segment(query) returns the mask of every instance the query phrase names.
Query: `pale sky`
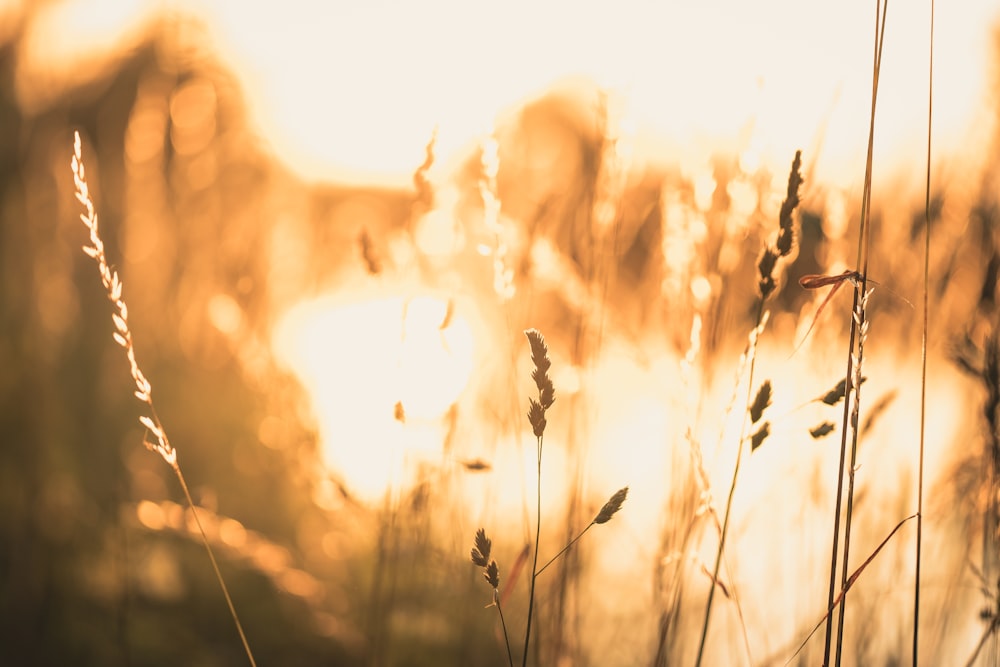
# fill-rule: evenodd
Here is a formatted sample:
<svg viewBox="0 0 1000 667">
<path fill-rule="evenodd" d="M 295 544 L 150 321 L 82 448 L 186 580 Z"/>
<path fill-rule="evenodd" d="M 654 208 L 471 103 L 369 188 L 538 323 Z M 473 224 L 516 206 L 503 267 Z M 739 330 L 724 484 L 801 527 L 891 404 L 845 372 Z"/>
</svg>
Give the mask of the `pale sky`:
<svg viewBox="0 0 1000 667">
<path fill-rule="evenodd" d="M 204 19 L 214 47 L 243 83 L 257 130 L 293 170 L 309 179 L 407 183 L 435 126 L 439 128 L 439 150 L 445 161 L 461 157 L 495 121 L 565 77 L 585 77 L 610 90 L 622 104 L 624 129 L 632 134 L 639 158 L 682 162 L 707 159 L 714 149 L 746 150 L 736 141 L 741 130 L 753 126 L 750 141 L 762 160 L 783 172 L 795 148 L 810 149 L 822 126 L 827 134 L 819 171 L 827 182 L 848 183 L 861 180 L 867 134 L 874 4 L 857 0 L 836 3 L 775 0 L 760 2 L 547 1 L 472 2 L 468 0 L 430 0 L 423 2 L 285 0 L 279 3 L 220 0 L 153 2 L 138 0 L 69 0 L 49 8 L 21 62 L 21 78 L 59 69 L 79 78 L 82 53 L 94 57 L 136 37 L 156 10 L 167 8 L 187 11 Z M 981 145 L 992 121 L 983 108 L 991 31 L 1000 13 L 993 2 L 938 3 L 936 32 L 935 145 L 940 155 Z M 929 1 L 890 4 L 879 105 L 878 146 L 887 162 L 909 168 L 921 162 L 925 149 Z"/>
</svg>

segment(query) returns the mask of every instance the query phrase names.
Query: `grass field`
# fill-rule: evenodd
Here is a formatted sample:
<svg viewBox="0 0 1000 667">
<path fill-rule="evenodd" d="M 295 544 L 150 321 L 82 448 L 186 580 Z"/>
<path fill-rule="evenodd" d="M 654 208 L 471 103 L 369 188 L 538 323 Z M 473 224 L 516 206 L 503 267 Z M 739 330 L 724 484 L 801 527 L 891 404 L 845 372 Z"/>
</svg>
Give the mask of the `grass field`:
<svg viewBox="0 0 1000 667">
<path fill-rule="evenodd" d="M 642 98 L 584 77 L 565 78 L 496 110 L 493 125 L 458 147 L 447 124 L 428 126 L 405 185 L 303 179 L 258 132 L 245 82 L 211 49 L 211 35 L 173 15 L 153 23 L 121 53 L 69 84 L 37 78 L 29 95 L 20 68 L 40 13 L 24 9 L 0 39 L 0 264 L 2 279 L 0 503 L 0 663 L 23 665 L 676 665 L 815 665 L 834 655 L 846 665 L 991 665 L 1000 660 L 1000 555 L 997 548 L 1000 398 L 998 182 L 995 128 L 977 125 L 980 146 L 934 145 L 925 200 L 927 62 L 907 70 L 925 86 L 909 108 L 875 115 L 872 177 L 863 180 L 867 122 L 848 151 L 838 122 L 813 127 L 807 141 L 781 156 L 762 131 L 776 123 L 763 102 L 726 140 L 659 137 L 637 126 Z M 894 157 L 878 137 L 922 122 L 922 147 Z M 891 93 L 899 77 L 889 10 L 882 85 Z M 849 179 L 832 167 L 845 154 L 863 155 Z M 824 613 L 849 580 L 850 590 L 825 624 Z M 804 98 L 806 118 L 828 103 Z"/>
</svg>

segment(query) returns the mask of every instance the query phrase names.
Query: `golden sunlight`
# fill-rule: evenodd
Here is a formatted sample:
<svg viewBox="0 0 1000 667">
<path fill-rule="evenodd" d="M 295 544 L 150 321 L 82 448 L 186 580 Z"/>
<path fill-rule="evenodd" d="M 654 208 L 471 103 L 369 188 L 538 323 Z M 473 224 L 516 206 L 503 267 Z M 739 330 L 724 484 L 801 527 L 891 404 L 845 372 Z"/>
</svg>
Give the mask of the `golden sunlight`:
<svg viewBox="0 0 1000 667">
<path fill-rule="evenodd" d="M 157 4 L 67 1 L 50 6 L 21 56 L 18 73 L 21 101 L 37 109 L 53 89 L 35 84 L 45 80 L 67 84 L 82 53 L 97 61 L 110 57 L 108 34 L 135 34 L 152 12 L 184 12 L 201 17 L 214 47 L 241 78 L 258 130 L 292 168 L 306 178 L 359 183 L 406 183 L 432 129 L 439 128 L 438 150 L 448 164 L 474 145 L 503 111 L 569 77 L 584 77 L 623 97 L 625 126 L 635 133 L 637 160 L 693 165 L 715 150 L 751 151 L 746 157 L 777 169 L 797 147 L 823 152 L 816 169 L 825 183 L 844 185 L 859 181 L 870 91 L 869 52 L 858 45 L 870 43 L 869 3 L 857 0 L 808 7 L 786 0 L 762 2 L 652 3 L 636 0 L 616 3 L 613 12 L 604 3 L 555 1 L 541 4 L 522 0 L 488 8 L 456 0 L 393 4 L 390 9 L 378 3 L 233 3 L 218 1 Z M 987 135 L 993 121 L 983 108 L 990 22 L 997 18 L 995 3 L 986 0 L 938 7 L 938 53 L 935 114 L 938 150 L 965 155 L 963 148 Z M 922 121 L 907 112 L 923 94 L 927 56 L 927 8 L 920 2 L 893 6 L 883 69 L 879 116 L 909 121 L 884 123 L 877 139 L 876 159 L 901 168 L 919 155 Z M 181 38 L 191 24 L 174 26 Z"/>
<path fill-rule="evenodd" d="M 277 326 L 274 338 L 278 355 L 308 387 L 322 440 L 324 457 L 336 475 L 342 475 L 354 493 L 369 501 L 379 500 L 389 488 L 401 489 L 412 483 L 418 462 L 439 460 L 446 431 L 445 416 L 466 385 L 472 371 L 474 341 L 464 316 L 448 312 L 453 306 L 446 301 L 429 295 L 408 297 L 356 291 L 346 295 L 331 295 L 300 304 L 289 311 Z"/>
<path fill-rule="evenodd" d="M 917 488 L 921 484 L 925 665 L 969 658 L 982 632 L 1000 657 L 1000 494 L 1000 292 L 999 115 L 1000 10 L 994 0 L 937 4 L 932 182 L 926 216 L 928 6 L 901 2 L 889 9 L 877 98 L 871 206 L 861 207 L 871 109 L 873 3 L 590 1 L 265 2 L 69 0 L 39 4 L 12 45 L 11 108 L 23 137 L 0 137 L 20 166 L 0 207 L 0 257 L 19 281 L 0 302 L 0 317 L 25 328 L 0 345 L 0 361 L 31 360 L 7 385 L 37 382 L 44 409 L 10 411 L 45 446 L 12 457 L 9 469 L 41 471 L 13 499 L 42 498 L 33 512 L 56 557 L 93 525 L 92 552 L 72 567 L 106 573 L 102 597 L 77 606 L 136 614 L 135 631 L 111 618 L 124 646 L 203 593 L 190 543 L 202 542 L 245 576 L 228 606 L 272 610 L 304 634 L 267 646 L 287 664 L 441 665 L 441 654 L 475 667 L 507 664 L 507 625 L 540 665 L 785 664 L 827 607 L 829 562 L 866 563 L 839 638 L 857 664 L 908 664 L 914 598 Z M 102 274 L 83 278 L 74 182 L 92 231 L 99 209 L 108 247 L 86 246 Z M 126 352 L 112 367 L 92 322 L 109 326 L 101 280 L 111 293 L 115 339 Z M 117 426 L 128 369 L 151 415 Z M 169 470 L 141 446 L 171 434 Z M 801 654 L 802 663 L 821 664 L 822 638 L 816 634 Z M 857 523 L 848 532 L 839 489 L 848 485 Z M 922 349 L 922 295 L 929 294 L 928 349 Z M 67 172 L 66 136 L 78 137 L 73 173 Z M 170 628 L 186 636 L 199 630 L 182 617 Z M 66 414 L 65 422 L 32 423 L 35 414 Z M 934 236 L 924 285 L 924 232 Z M 162 639 L 163 663 L 183 665 Z M 81 197 L 83 154 L 91 189 Z M 73 406 L 58 403 L 88 382 Z"/>
<path fill-rule="evenodd" d="M 301 0 L 280 4 L 230 5 L 207 3 L 202 10 L 235 66 L 244 73 L 262 131 L 296 170 L 312 177 L 403 183 L 431 128 L 439 126 L 441 155 L 454 156 L 487 131 L 501 111 L 569 76 L 583 76 L 622 96 L 641 161 L 690 163 L 717 149 L 753 149 L 759 159 L 776 169 L 796 149 L 822 143 L 821 175 L 825 182 L 844 184 L 857 181 L 864 147 L 855 140 L 864 133 L 870 89 L 869 52 L 856 46 L 870 42 L 869 3 L 860 1 L 809 6 L 785 0 L 763 2 L 651 3 L 638 0 L 616 3 L 613 11 L 603 3 L 517 1 L 489 8 L 454 0 L 394 5 L 388 13 L 378 4 L 324 6 Z M 984 2 L 939 7 L 938 147 L 957 151 L 986 120 L 979 105 L 984 92 L 984 70 L 969 70 L 968 63 L 985 63 L 990 49 L 981 26 L 996 18 L 995 4 Z M 893 6 L 879 112 L 896 118 L 922 96 L 927 55 L 927 8 L 919 2 Z M 898 165 L 925 131 L 918 118 L 883 125 L 877 150 Z M 259 36 L 267 35 L 274 48 L 261 50 Z"/>
</svg>

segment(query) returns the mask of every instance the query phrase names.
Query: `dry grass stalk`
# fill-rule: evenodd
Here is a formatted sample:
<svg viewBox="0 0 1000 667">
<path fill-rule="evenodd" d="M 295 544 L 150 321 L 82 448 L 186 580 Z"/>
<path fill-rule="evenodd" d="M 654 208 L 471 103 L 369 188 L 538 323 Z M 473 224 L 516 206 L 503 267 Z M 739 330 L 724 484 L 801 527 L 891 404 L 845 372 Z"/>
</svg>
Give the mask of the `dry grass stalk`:
<svg viewBox="0 0 1000 667">
<path fill-rule="evenodd" d="M 934 28 L 935 9 L 934 0 L 931 0 L 929 25 L 928 102 L 927 148 L 924 217 L 924 247 L 922 293 L 923 302 L 921 344 L 921 384 L 918 462 L 918 491 L 915 557 L 914 600 L 912 655 L 912 665 L 917 667 L 919 654 L 919 629 L 923 514 L 924 459 L 925 445 L 928 332 L 929 328 L 929 278 L 931 235 L 930 231 L 931 217 L 931 202 L 930 198 L 933 100 Z"/>
<path fill-rule="evenodd" d="M 859 435 L 857 429 L 860 400 L 851 401 L 851 391 L 859 392 L 861 372 L 853 370 L 863 361 L 863 342 L 859 340 L 867 335 L 865 315 L 868 296 L 867 283 L 870 256 L 872 172 L 876 106 L 887 13 L 887 3 L 876 2 L 871 103 L 866 164 L 858 240 L 856 286 L 845 379 L 849 381 L 845 387 L 846 395 L 842 425 L 831 554 L 831 563 L 828 593 L 828 609 L 832 609 L 838 591 L 836 574 L 839 555 L 839 541 L 848 429 L 851 424 L 851 454 L 842 571 L 840 582 L 841 605 L 838 611 L 838 626 L 835 657 L 835 665 L 840 666 L 843 647 L 843 629 L 846 610 L 846 590 L 848 555 L 853 505 L 854 474 Z M 832 626 L 828 618 L 826 624 L 823 663 L 830 664 Z M 856 340 L 859 344 L 855 355 Z"/>
<path fill-rule="evenodd" d="M 499 593 L 499 568 L 495 560 L 491 559 L 492 541 L 486 536 L 485 529 L 480 528 L 475 535 L 474 546 L 471 551 L 471 559 L 474 564 L 483 568 L 483 576 L 493 590 L 492 603 L 488 606 L 496 606 L 500 618 L 510 667 L 513 667 L 513 662 L 508 635 L 501 605 L 501 597 Z"/>
<path fill-rule="evenodd" d="M 546 344 L 541 333 L 534 329 L 529 329 L 524 332 L 529 342 L 533 366 L 532 377 L 538 390 L 538 399 L 529 398 L 529 406 L 528 419 L 536 439 L 537 466 L 536 501 L 536 526 L 535 543 L 532 558 L 532 574 L 530 579 L 529 598 L 522 663 L 522 667 L 526 667 L 528 656 L 535 597 L 535 588 L 538 574 L 537 565 L 540 540 L 541 504 L 541 471 L 544 430 L 546 426 L 545 413 L 555 400 L 554 386 L 547 372 L 551 366 Z"/>
<path fill-rule="evenodd" d="M 624 487 L 613 494 L 603 506 L 594 519 L 563 548 L 540 568 L 536 571 L 535 576 L 539 575 L 561 556 L 566 552 L 593 526 L 606 523 L 619 511 L 627 496 L 629 488 Z"/>
<path fill-rule="evenodd" d="M 846 392 L 846 388 L 847 384 L 845 379 L 841 379 L 834 388 L 829 391 L 822 397 L 817 400 L 829 406 L 834 406 L 844 399 Z M 859 375 L 855 386 L 859 388 L 868 378 Z"/>
<path fill-rule="evenodd" d="M 843 556 L 841 563 L 841 597 L 846 595 L 849 575 L 848 568 L 853 517 L 855 478 L 858 466 L 857 455 L 859 436 L 859 420 L 861 393 L 862 366 L 864 359 L 864 347 L 867 340 L 870 322 L 867 318 L 867 305 L 873 290 L 869 289 L 857 298 L 853 315 L 853 324 L 856 330 L 857 346 L 850 359 L 849 369 L 851 373 L 851 382 L 847 386 L 850 391 L 850 413 L 849 420 L 851 436 L 851 451 L 848 472 L 848 489 L 845 519 Z M 838 614 L 838 648 L 836 657 L 839 662 L 843 637 L 843 628 L 846 605 L 841 604 Z M 845 405 L 845 414 L 849 406 Z M 860 284 L 857 289 L 861 290 Z M 846 426 L 844 436 L 846 437 Z"/>
<path fill-rule="evenodd" d="M 147 432 L 143 440 L 146 447 L 160 455 L 174 472 L 183 490 L 189 507 L 196 522 L 230 612 L 251 665 L 257 667 L 244 631 L 204 529 L 178 462 L 176 449 L 171 445 L 153 404 L 151 385 L 137 363 L 132 336 L 128 321 L 128 309 L 122 295 L 123 285 L 118 273 L 110 268 L 99 229 L 98 218 L 86 178 L 85 169 L 82 158 L 82 145 L 79 132 L 74 132 L 74 152 L 71 163 L 76 191 L 75 196 L 85 210 L 79 217 L 89 231 L 90 245 L 83 246 L 83 251 L 97 263 L 102 282 L 113 307 L 112 318 L 115 328 L 112 336 L 116 343 L 123 348 L 130 365 L 131 376 L 135 383 L 134 396 L 145 406 L 138 419 Z M 150 442 L 147 435 L 153 435 L 154 441 Z"/>
<path fill-rule="evenodd" d="M 701 445 L 694 432 L 694 420 L 686 420 L 683 438 L 688 447 L 687 468 L 680 464 L 681 458 L 671 468 L 670 492 L 665 509 L 666 516 L 686 517 L 685 522 L 666 523 L 660 540 L 656 578 L 662 604 L 659 615 L 656 651 L 652 664 L 656 667 L 665 667 L 669 662 L 669 657 L 679 643 L 678 626 L 682 615 L 681 606 L 687 581 L 684 565 L 693 543 L 700 538 L 703 517 L 711 522 L 717 533 L 721 532 L 721 523 L 713 501 L 710 479 L 704 465 Z M 688 349 L 678 365 L 681 394 L 686 399 L 688 414 L 697 415 L 699 404 L 693 376 L 696 362 L 701 352 L 702 319 L 700 313 L 695 312 L 692 319 Z"/>
<path fill-rule="evenodd" d="M 113 307 L 112 318 L 115 328 L 112 334 L 114 341 L 123 348 L 130 365 L 131 376 L 135 383 L 134 395 L 144 406 L 144 412 L 138 417 L 139 421 L 156 440 L 152 443 L 144 439 L 146 446 L 157 453 L 174 469 L 178 468 L 176 450 L 172 447 L 158 418 L 153 404 L 151 386 L 137 363 L 131 332 L 128 323 L 128 307 L 122 296 L 123 286 L 118 274 L 110 268 L 105 254 L 103 241 L 100 236 L 97 215 L 86 179 L 82 155 L 81 140 L 78 131 L 74 136 L 74 154 L 71 161 L 77 198 L 86 211 L 80 214 L 80 219 L 89 230 L 90 244 L 81 249 L 97 263 L 102 282 Z"/>
<path fill-rule="evenodd" d="M 756 358 L 757 342 L 769 317 L 764 304 L 776 287 L 775 272 L 778 260 L 789 255 L 794 247 L 793 213 L 800 200 L 799 191 L 803 180 L 801 174 L 801 151 L 796 151 L 791 167 L 787 184 L 786 196 L 779 213 L 779 227 L 777 239 L 774 246 L 766 246 L 758 263 L 758 270 L 760 277 L 758 282 L 759 296 L 756 313 L 756 324 L 749 334 L 747 345 L 741 357 L 733 398 L 726 410 L 727 414 L 735 402 L 735 393 L 738 389 L 744 368 L 749 365 L 747 405 L 736 455 L 733 474 L 725 508 L 711 581 L 695 665 L 700 666 L 703 660 L 713 602 L 723 558 L 734 494 L 739 472 L 748 425 L 747 420 L 755 408 L 748 392 L 752 391 Z M 751 451 L 759 447 L 769 433 L 769 423 L 764 423 L 751 438 Z M 770 401 L 770 384 L 766 383 L 765 401 Z M 734 587 L 733 594 L 741 619 L 742 613 Z M 744 637 L 749 655 L 749 644 L 744 626 Z M 763 412 L 764 406 L 759 406 L 759 412 Z"/>
<path fill-rule="evenodd" d="M 906 522 L 918 516 L 914 514 L 901 520 L 869 555 L 844 582 L 842 589 L 832 602 L 830 607 L 799 645 L 795 652 L 784 663 L 786 667 L 795 659 L 822 624 L 827 621 L 835 608 L 842 604 L 848 590 L 854 585 L 866 568 L 877 556 L 880 552 Z"/>
<path fill-rule="evenodd" d="M 609 522 L 621 508 L 628 495 L 628 487 L 621 488 L 609 498 L 586 527 L 541 568 L 537 565 L 540 540 L 541 498 L 541 468 L 544 432 L 547 425 L 546 412 L 555 402 L 554 385 L 549 374 L 551 364 L 546 343 L 541 333 L 534 329 L 529 329 L 524 332 L 528 340 L 533 364 L 532 378 L 538 391 L 537 398 L 529 397 L 528 419 L 537 442 L 536 532 L 532 559 L 528 609 L 524 640 L 522 667 L 527 666 L 534 606 L 537 577 L 556 560 L 565 553 L 593 526 Z M 500 604 L 507 595 L 499 592 L 499 569 L 495 560 L 491 559 L 492 541 L 487 537 L 484 529 L 478 529 L 473 548 L 470 553 L 471 560 L 476 565 L 484 568 L 483 575 L 493 589 L 493 603 L 500 614 L 509 659 L 512 663 L 510 648 Z M 513 582 L 528 547 L 515 564 L 510 577 Z"/>
<path fill-rule="evenodd" d="M 794 246 L 793 213 L 800 201 L 799 190 L 803 181 L 801 174 L 801 151 L 797 151 L 794 157 L 787 185 L 786 196 L 782 203 L 779 213 L 779 231 L 774 247 L 766 247 L 758 263 L 758 269 L 760 276 L 758 287 L 762 301 L 767 299 L 776 287 L 774 272 L 778 259 L 786 257 L 790 254 Z"/>
<path fill-rule="evenodd" d="M 594 524 L 600 524 L 607 523 L 620 509 L 627 496 L 628 491 L 628 487 L 624 487 L 613 494 L 609 500 L 605 504 L 592 522 Z"/>
</svg>

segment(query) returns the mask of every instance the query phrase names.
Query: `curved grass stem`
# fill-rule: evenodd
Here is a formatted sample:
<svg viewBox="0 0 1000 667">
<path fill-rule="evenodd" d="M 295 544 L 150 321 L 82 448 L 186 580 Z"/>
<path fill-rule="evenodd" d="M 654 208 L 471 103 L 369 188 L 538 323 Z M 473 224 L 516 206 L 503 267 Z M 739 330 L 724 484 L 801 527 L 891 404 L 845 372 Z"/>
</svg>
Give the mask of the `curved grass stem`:
<svg viewBox="0 0 1000 667">
<path fill-rule="evenodd" d="M 214 573 L 222 591 L 232 618 L 235 624 L 243 646 L 252 667 L 256 667 L 256 663 L 249 645 L 246 635 L 223 577 L 205 531 L 197 513 L 196 508 L 184 477 L 178 464 L 174 462 L 171 466 L 181 485 L 187 502 L 199 531 L 213 568 Z"/>
<path fill-rule="evenodd" d="M 570 549 L 576 542 L 580 540 L 589 529 L 594 526 L 596 522 L 592 521 L 575 537 L 554 556 L 535 572 L 535 576 L 539 575 L 562 555 Z"/>
<path fill-rule="evenodd" d="M 138 420 L 146 430 L 146 435 L 153 435 L 154 443 L 144 438 L 144 446 L 161 456 L 178 478 L 210 559 L 216 578 L 219 583 L 251 666 L 256 667 L 256 662 L 207 536 L 199 518 L 192 498 L 178 462 L 176 449 L 171 445 L 166 432 L 158 416 L 153 402 L 151 385 L 138 365 L 128 318 L 128 307 L 122 296 L 123 285 L 117 271 L 111 269 L 104 250 L 104 243 L 99 230 L 98 216 L 89 190 L 82 158 L 82 144 L 79 132 L 74 132 L 74 153 L 71 163 L 76 191 L 76 197 L 85 210 L 79 217 L 88 229 L 90 245 L 83 246 L 83 251 L 97 263 L 102 283 L 113 308 L 112 317 L 115 329 L 112 335 L 114 340 L 123 350 L 130 365 L 130 371 L 134 384 L 134 396 L 145 407 Z"/>
</svg>

